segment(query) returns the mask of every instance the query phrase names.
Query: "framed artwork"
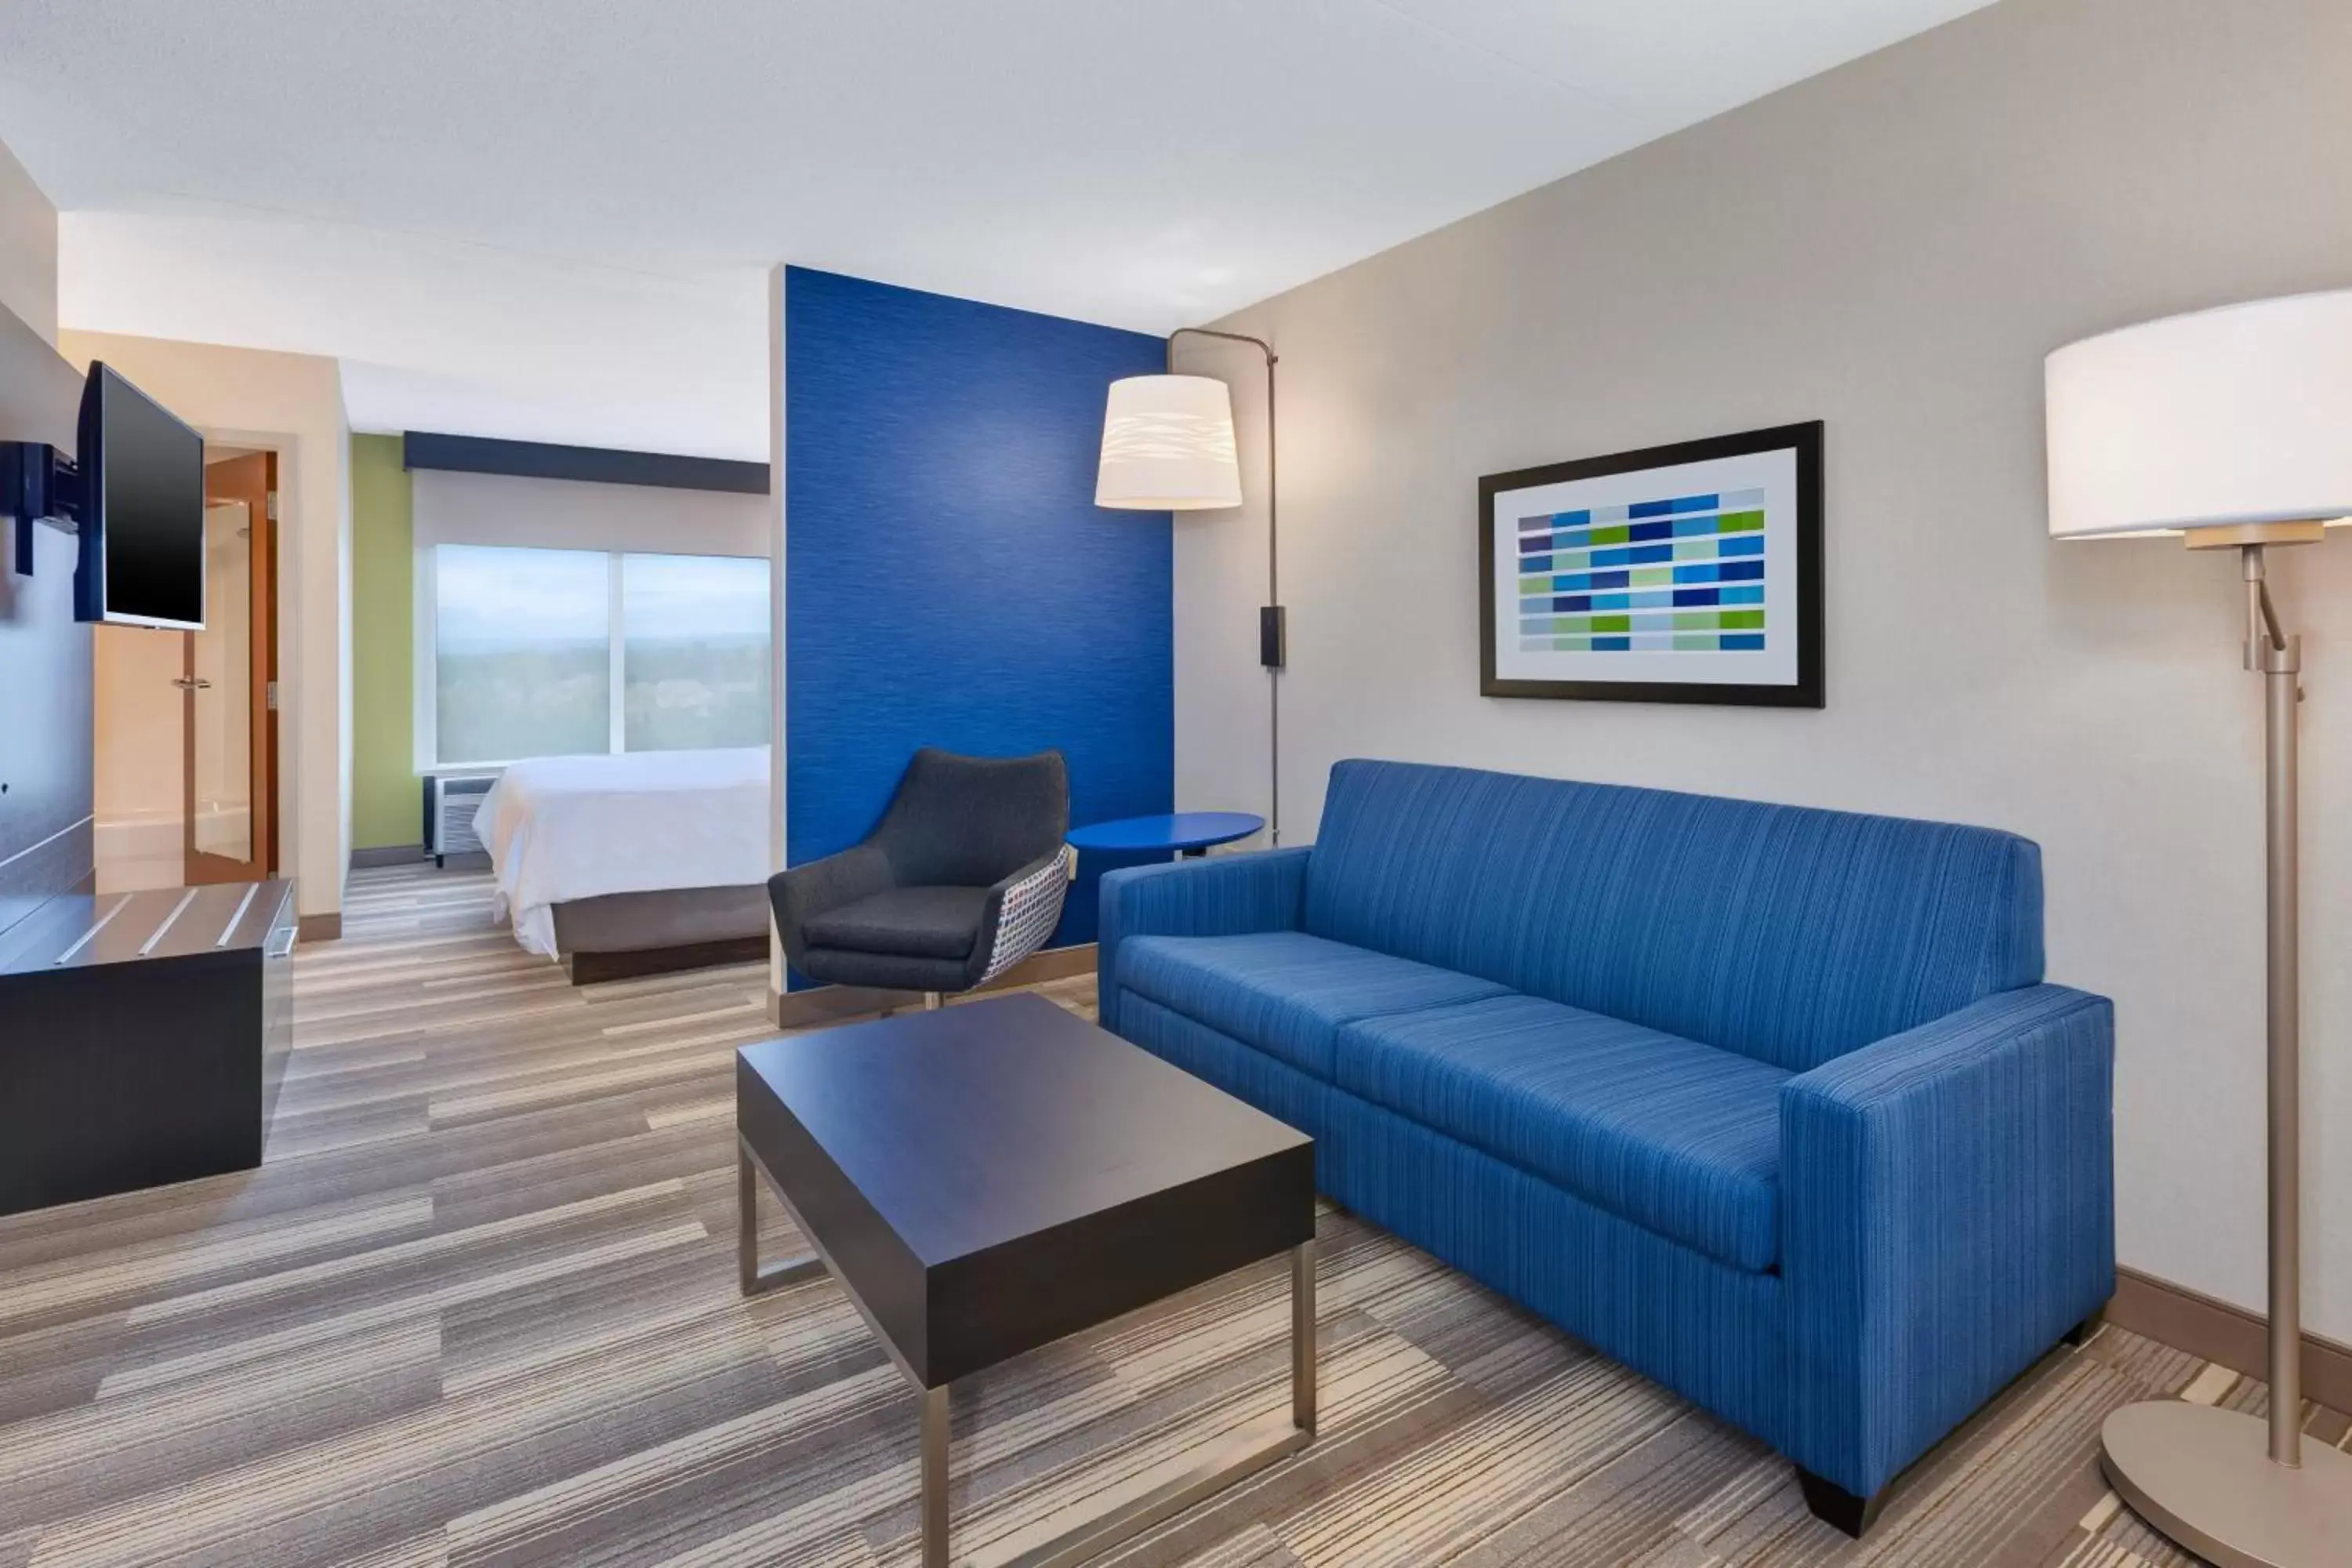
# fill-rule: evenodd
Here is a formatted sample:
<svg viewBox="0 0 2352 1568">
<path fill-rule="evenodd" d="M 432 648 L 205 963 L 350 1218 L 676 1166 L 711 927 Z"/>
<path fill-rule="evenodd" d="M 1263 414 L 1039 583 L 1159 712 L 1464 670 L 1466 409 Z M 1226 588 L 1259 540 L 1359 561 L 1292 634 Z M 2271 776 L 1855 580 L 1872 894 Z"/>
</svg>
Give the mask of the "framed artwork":
<svg viewBox="0 0 2352 1568">
<path fill-rule="evenodd" d="M 1487 476 L 1479 480 L 1482 696 L 1822 708 L 1824 704 L 1822 538 L 1823 425 L 1816 421 Z"/>
</svg>

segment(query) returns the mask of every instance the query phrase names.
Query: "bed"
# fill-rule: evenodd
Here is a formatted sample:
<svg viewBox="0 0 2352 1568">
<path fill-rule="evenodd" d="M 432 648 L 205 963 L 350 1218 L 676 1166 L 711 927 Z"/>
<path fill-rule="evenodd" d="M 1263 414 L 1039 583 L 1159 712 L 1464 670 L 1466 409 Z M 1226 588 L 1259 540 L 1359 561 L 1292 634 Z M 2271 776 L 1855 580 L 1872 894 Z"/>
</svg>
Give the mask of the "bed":
<svg viewBox="0 0 2352 1568">
<path fill-rule="evenodd" d="M 539 758 L 509 764 L 482 802 L 474 824 L 495 870 L 495 909 L 526 950 L 565 963 L 575 984 L 765 957 L 770 920 L 765 886 L 770 868 L 770 751 L 759 748 Z"/>
</svg>

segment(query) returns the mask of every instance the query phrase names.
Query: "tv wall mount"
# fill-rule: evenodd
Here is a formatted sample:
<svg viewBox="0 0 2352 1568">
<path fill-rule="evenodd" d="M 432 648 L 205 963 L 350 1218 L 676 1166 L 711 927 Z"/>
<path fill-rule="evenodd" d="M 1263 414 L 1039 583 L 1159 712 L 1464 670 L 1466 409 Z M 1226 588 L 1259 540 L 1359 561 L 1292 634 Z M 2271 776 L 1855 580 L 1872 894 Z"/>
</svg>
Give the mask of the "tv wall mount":
<svg viewBox="0 0 2352 1568">
<path fill-rule="evenodd" d="M 82 510 L 83 488 L 79 465 L 50 444 L 21 441 L 0 442 L 0 511 L 13 517 L 16 534 L 13 564 L 17 575 L 31 576 L 34 570 L 34 524 L 41 521 L 68 533 L 77 532 Z"/>
</svg>

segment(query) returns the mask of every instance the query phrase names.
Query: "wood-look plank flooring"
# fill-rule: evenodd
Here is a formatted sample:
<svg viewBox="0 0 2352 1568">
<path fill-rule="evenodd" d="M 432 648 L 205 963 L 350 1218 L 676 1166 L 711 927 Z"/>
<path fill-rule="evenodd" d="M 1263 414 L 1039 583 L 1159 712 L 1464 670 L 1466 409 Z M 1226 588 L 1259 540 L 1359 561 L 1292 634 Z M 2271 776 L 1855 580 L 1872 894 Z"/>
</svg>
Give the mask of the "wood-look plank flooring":
<svg viewBox="0 0 2352 1568">
<path fill-rule="evenodd" d="M 825 1279 L 746 1302 L 736 1291 L 730 1052 L 767 1032 L 759 965 L 576 989 L 491 924 L 485 877 L 403 868 L 354 875 L 342 940 L 297 955 L 298 1047 L 262 1170 L 0 1221 L 0 1568 L 467 1568 L 546 1563 L 893 1568 L 914 1562 L 915 1402 L 840 1291 Z M 2185 1563 L 2107 1494 L 2095 1466 L 2097 1423 L 2118 1404 L 2158 1391 L 2261 1409 L 2262 1386 L 2117 1330 L 2049 1357 L 1918 1470 L 1866 1543 L 1847 1542 L 1805 1513 L 1784 1460 L 1361 1221 L 1328 1210 L 1321 1245 L 1322 1431 L 1314 1447 L 1112 1560 L 1215 1568 L 1542 1564 L 2006 1564 L 2102 1568 Z M 952 1428 L 959 1549 L 1005 1548 L 1286 1399 L 1286 1271 L 1276 1261 L 960 1384 Z M 1043 987 L 1060 1005 L 1092 1015 L 1089 980 Z M 2344 1417 L 2314 1411 L 2315 1436 L 2343 1442 Z M 772 1248 L 795 1242 L 772 1215 Z"/>
</svg>

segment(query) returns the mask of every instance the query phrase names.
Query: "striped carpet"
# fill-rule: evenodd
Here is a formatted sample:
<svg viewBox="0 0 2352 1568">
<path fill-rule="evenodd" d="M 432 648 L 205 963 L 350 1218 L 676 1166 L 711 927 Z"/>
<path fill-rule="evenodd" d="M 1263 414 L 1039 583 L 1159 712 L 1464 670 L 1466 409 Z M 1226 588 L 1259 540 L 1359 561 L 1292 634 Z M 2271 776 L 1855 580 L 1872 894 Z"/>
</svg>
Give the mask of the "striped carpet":
<svg viewBox="0 0 2352 1568">
<path fill-rule="evenodd" d="M 297 955 L 298 1047 L 261 1171 L 0 1221 L 0 1568 L 139 1568 L 142 1564 L 402 1568 L 523 1564 L 762 1564 L 883 1568 L 914 1562 L 915 1403 L 840 1292 L 825 1280 L 744 1302 L 734 1283 L 730 1051 L 766 1032 L 757 965 L 576 990 L 490 925 L 485 878 L 405 868 L 354 874 L 342 940 Z M 2096 1426 L 2116 1405 L 2157 1390 L 2259 1410 L 2261 1386 L 2117 1330 L 2050 1356 L 1913 1477 L 1866 1545 L 1847 1542 L 1805 1514 L 1784 1461 L 1374 1229 L 1332 1211 L 1321 1222 L 1322 1434 L 1313 1448 L 1113 1560 L 1218 1568 L 1453 1564 L 2174 1564 L 2185 1562 L 2115 1505 L 2094 1465 Z M 960 1548 L 1000 1549 L 1286 1399 L 1286 1273 L 1277 1261 L 960 1384 L 952 1430 Z M 1045 987 L 1063 1006 L 1091 1013 L 1089 980 Z M 2344 1418 L 2315 1412 L 2314 1433 L 2342 1442 Z"/>
</svg>

